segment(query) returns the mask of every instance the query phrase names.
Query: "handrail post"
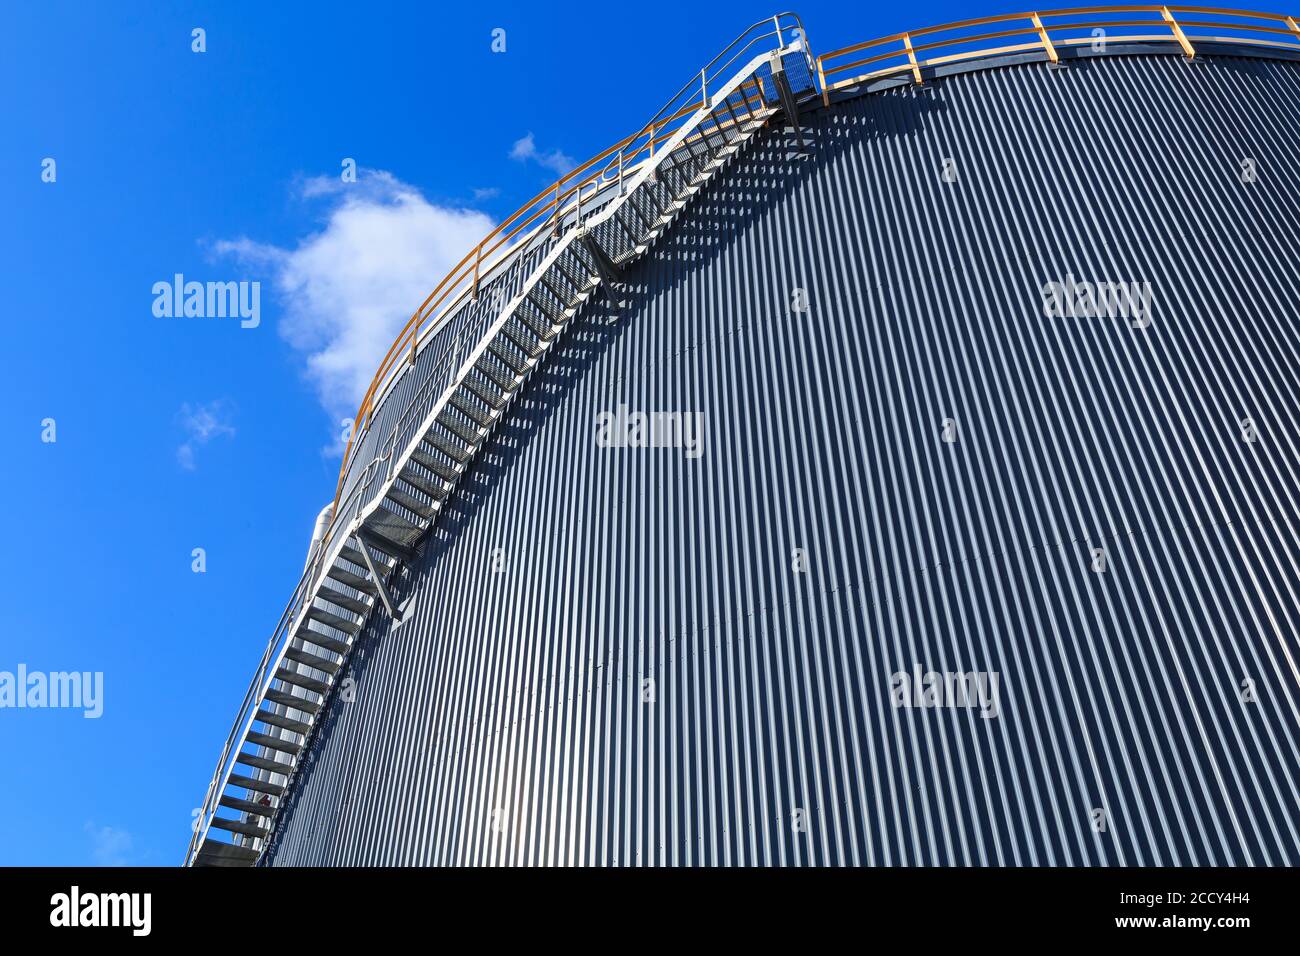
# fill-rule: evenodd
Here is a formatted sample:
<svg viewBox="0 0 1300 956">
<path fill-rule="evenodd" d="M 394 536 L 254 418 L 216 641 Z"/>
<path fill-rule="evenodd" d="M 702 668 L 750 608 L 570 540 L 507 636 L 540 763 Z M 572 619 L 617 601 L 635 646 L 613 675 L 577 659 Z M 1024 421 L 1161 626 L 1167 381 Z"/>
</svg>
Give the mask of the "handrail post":
<svg viewBox="0 0 1300 956">
<path fill-rule="evenodd" d="M 472 292 L 472 300 L 477 301 L 478 295 L 480 272 L 480 266 L 483 244 L 481 241 L 476 247 L 476 253 L 473 277 Z"/>
<path fill-rule="evenodd" d="M 773 20 L 777 39 L 777 46 L 779 48 L 784 46 L 779 18 L 779 14 L 773 16 Z"/>
<path fill-rule="evenodd" d="M 707 89 L 707 80 L 706 71 L 702 69 L 700 74 L 701 78 L 702 100 L 702 104 L 704 108 L 708 108 L 709 104 Z"/>
<path fill-rule="evenodd" d="M 795 31 L 799 34 L 799 39 L 803 48 L 803 52 L 811 74 L 815 59 L 803 25 L 799 20 L 799 24 Z"/>
<path fill-rule="evenodd" d="M 1038 33 L 1044 49 L 1051 62 L 1055 64 L 1059 64 L 1059 56 L 1050 38 L 1048 33 L 1041 20 L 1037 11 L 1031 14 L 1032 22 Z"/>
<path fill-rule="evenodd" d="M 1286 21 L 1290 30 L 1295 36 L 1298 42 L 1300 40 L 1300 26 L 1295 17 L 1287 16 Z"/>
<path fill-rule="evenodd" d="M 656 169 L 654 162 L 654 153 L 656 129 L 656 123 L 652 120 L 649 126 L 648 145 L 648 156 L 646 161 L 649 168 L 648 181 L 652 183 L 657 182 Z"/>
<path fill-rule="evenodd" d="M 822 57 L 816 59 L 817 72 L 822 95 L 823 105 L 829 107 L 829 93 L 826 87 L 826 82 Z"/>
<path fill-rule="evenodd" d="M 1195 51 L 1181 27 L 1174 17 L 1168 6 L 1163 6 L 1161 9 L 1163 19 L 1168 23 L 1174 36 L 1182 47 L 1185 54 L 1189 60 L 1195 59 Z"/>
<path fill-rule="evenodd" d="M 923 80 L 920 68 L 913 47 L 909 33 L 904 33 L 903 38 L 906 50 L 914 78 L 917 85 L 923 85 Z"/>
</svg>

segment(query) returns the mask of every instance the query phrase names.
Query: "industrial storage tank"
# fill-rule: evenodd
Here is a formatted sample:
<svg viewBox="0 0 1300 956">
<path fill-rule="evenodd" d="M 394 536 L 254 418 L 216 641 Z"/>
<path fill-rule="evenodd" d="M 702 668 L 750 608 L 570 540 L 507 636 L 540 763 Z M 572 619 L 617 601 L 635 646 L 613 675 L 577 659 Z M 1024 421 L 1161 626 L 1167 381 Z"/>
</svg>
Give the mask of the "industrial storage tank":
<svg viewBox="0 0 1300 956">
<path fill-rule="evenodd" d="M 1298 683 L 1300 192 L 1300 26 L 1289 16 L 1164 7 L 1124 7 L 1004 16 L 921 30 L 816 56 L 797 17 L 785 14 L 750 28 L 641 129 L 556 184 L 479 245 L 417 311 L 377 373 L 308 568 L 271 640 L 220 758 L 186 862 L 195 864 L 812 865 L 1293 865 L 1297 860 Z"/>
</svg>

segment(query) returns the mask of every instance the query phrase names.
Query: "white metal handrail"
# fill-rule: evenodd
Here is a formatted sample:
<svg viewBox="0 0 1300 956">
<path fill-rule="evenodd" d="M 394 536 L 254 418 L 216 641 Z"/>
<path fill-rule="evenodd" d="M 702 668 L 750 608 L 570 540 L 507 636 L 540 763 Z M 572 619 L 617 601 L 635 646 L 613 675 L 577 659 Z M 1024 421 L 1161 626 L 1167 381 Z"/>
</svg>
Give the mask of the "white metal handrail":
<svg viewBox="0 0 1300 956">
<path fill-rule="evenodd" d="M 359 523 L 367 506 L 376 498 L 375 486 L 381 490 L 393 477 L 393 462 L 399 449 L 405 449 L 412 423 L 422 422 L 449 371 L 460 367 L 468 352 L 478 347 L 486 329 L 501 320 L 489 310 L 448 342 L 358 480 L 342 502 L 336 502 L 333 518 L 312 561 L 304 572 L 267 645 L 224 746 L 199 811 L 184 862 L 192 864 L 199 853 L 250 728 L 293 639 L 293 625 L 316 593 L 317 585 Z M 533 230 L 603 221 L 609 213 L 605 203 L 595 201 L 595 196 L 615 183 L 621 196 L 626 181 L 641 182 L 694 131 L 693 125 L 708 113 L 708 84 L 713 80 L 714 98 L 731 96 L 748 78 L 759 60 L 747 64 L 746 75 L 721 75 L 735 60 L 765 38 L 792 35 L 781 28 L 782 15 L 772 20 L 774 30 L 754 37 L 752 27 L 700 72 L 705 85 L 701 100 L 680 111 L 673 108 L 693 83 L 668 102 L 644 132 L 644 142 L 625 141 L 616 176 L 609 176 L 606 169 L 581 182 L 565 197 L 570 203 L 555 202 L 553 220 L 541 223 Z M 441 313 L 427 334 L 438 332 L 466 301 L 467 290 L 463 288 Z M 802 51 L 811 71 L 812 61 L 802 41 L 784 48 Z M 503 261 L 531 244 L 523 241 L 501 255 Z M 582 188 L 594 182 L 585 217 Z M 745 40 L 721 66 L 719 59 Z M 293 767 L 286 765 L 283 773 L 288 778 Z"/>
</svg>

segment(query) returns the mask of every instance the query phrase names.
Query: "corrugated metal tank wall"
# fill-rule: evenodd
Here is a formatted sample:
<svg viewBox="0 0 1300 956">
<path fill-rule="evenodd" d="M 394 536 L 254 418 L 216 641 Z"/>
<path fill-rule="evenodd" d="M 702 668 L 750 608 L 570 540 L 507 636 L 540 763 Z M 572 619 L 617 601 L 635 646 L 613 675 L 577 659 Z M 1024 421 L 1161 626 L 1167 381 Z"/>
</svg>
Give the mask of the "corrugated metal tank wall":
<svg viewBox="0 0 1300 956">
<path fill-rule="evenodd" d="M 397 628 L 377 614 L 350 664 L 356 699 L 333 701 L 267 855 L 274 864 L 1296 864 L 1297 850 L 1298 390 L 1300 63 L 1272 58 L 1103 56 L 1057 71 L 1035 62 L 983 69 L 843 100 L 809 115 L 812 156 L 792 159 L 788 134 L 773 130 L 736 162 L 629 276 L 620 309 L 588 308 L 532 381 L 397 591 L 413 595 L 414 615 Z M 1151 282 L 1151 322 L 1044 316 L 1042 284 L 1066 277 Z M 623 403 L 634 410 L 704 413 L 703 450 L 598 448 L 596 416 Z M 894 707 L 891 674 L 921 670 L 997 673 L 999 709 Z"/>
</svg>

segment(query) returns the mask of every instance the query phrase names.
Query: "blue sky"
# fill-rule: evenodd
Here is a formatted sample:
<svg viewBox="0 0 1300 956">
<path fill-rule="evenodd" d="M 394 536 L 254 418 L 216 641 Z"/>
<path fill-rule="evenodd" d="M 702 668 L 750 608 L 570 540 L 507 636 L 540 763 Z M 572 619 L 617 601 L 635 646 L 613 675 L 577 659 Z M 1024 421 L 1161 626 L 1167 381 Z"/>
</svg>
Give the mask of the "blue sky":
<svg viewBox="0 0 1300 956">
<path fill-rule="evenodd" d="M 0 567 L 8 596 L 0 671 L 103 671 L 104 713 L 92 721 L 75 710 L 0 710 L 0 864 L 178 864 L 191 820 L 253 669 L 301 570 L 315 514 L 334 492 L 339 426 L 399 325 L 472 241 L 555 178 L 555 169 L 589 157 L 642 123 L 704 62 L 748 24 L 775 11 L 748 2 L 662 3 L 644 18 L 628 5 L 488 3 L 25 3 L 7 7 L 0 30 L 0 211 L 6 334 L 0 419 L 7 447 L 2 490 L 10 525 Z M 894 6 L 809 1 L 799 8 L 816 52 L 928 24 L 1018 9 L 984 1 Z M 179 273 L 192 280 L 261 281 L 260 321 L 155 317 L 152 286 Z M 339 186 L 345 157 L 361 169 L 354 189 Z M 206 30 L 206 53 L 191 51 L 195 27 Z M 506 53 L 490 50 L 495 28 L 506 30 Z M 206 550 L 206 572 L 191 570 L 195 547 Z M 41 441 L 44 419 L 55 419 L 56 442 Z M 55 159 L 56 181 L 41 181 L 46 157 Z"/>
</svg>

